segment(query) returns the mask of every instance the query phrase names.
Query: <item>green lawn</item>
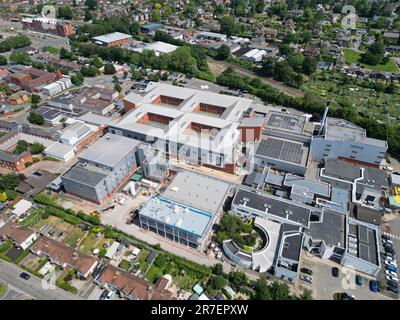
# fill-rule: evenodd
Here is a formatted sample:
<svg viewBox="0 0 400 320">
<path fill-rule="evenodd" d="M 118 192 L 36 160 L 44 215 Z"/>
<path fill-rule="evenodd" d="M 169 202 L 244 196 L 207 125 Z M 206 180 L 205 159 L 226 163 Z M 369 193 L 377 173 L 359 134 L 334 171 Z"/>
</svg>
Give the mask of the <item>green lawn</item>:
<svg viewBox="0 0 400 320">
<path fill-rule="evenodd" d="M 61 51 L 57 48 L 49 46 L 46 46 L 43 48 L 44 50 L 45 51 L 52 54 L 59 54 L 59 51 Z"/>
<path fill-rule="evenodd" d="M 157 267 L 153 264 L 149 269 L 145 275 L 148 280 L 150 283 L 154 283 L 156 280 L 157 279 L 163 276 L 163 273 L 161 269 Z"/>
<path fill-rule="evenodd" d="M 77 227 L 71 235 L 65 240 L 65 244 L 69 245 L 70 246 L 75 246 L 79 240 L 83 237 L 84 233 L 81 229 Z"/>
<path fill-rule="evenodd" d="M 359 62 L 361 58 L 361 53 L 355 51 L 351 49 L 346 48 L 345 50 L 344 48 L 344 56 L 346 63 L 350 64 L 354 64 L 358 63 L 363 67 L 367 69 L 382 71 L 389 72 L 393 73 L 398 71 L 398 67 L 393 59 L 389 59 L 389 60 L 386 64 L 382 65 L 374 65 L 376 66 L 366 64 Z"/>
<path fill-rule="evenodd" d="M 0 297 L 1 297 L 4 291 L 4 286 L 3 288 L 2 284 L 0 284 Z"/>
<path fill-rule="evenodd" d="M 94 233 L 89 233 L 81 244 L 81 251 L 87 254 L 90 254 L 91 252 L 95 247 L 98 241 L 99 241 Z"/>
</svg>

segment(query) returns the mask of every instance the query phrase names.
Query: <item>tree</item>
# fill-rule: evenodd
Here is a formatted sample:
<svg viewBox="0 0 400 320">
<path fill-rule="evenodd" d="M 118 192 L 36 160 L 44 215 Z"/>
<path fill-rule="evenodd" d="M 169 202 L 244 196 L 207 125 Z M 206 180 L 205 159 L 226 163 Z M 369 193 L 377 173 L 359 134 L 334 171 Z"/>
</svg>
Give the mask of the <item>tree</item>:
<svg viewBox="0 0 400 320">
<path fill-rule="evenodd" d="M 229 273 L 228 278 L 232 285 L 238 288 L 242 286 L 247 284 L 248 280 L 247 276 L 244 272 L 240 271 L 233 271 Z"/>
<path fill-rule="evenodd" d="M 7 58 L 4 56 L 0 55 L 0 65 L 6 65 L 7 63 Z"/>
<path fill-rule="evenodd" d="M 113 64 L 111 63 L 109 63 L 105 65 L 104 70 L 104 74 L 111 75 L 115 74 L 116 70 Z"/>
<path fill-rule="evenodd" d="M 165 254 L 159 253 L 161 254 L 158 254 L 154 262 L 155 266 L 161 269 L 165 268 L 168 264 L 168 259 L 166 254 Z"/>
<path fill-rule="evenodd" d="M 225 60 L 229 58 L 230 56 L 230 49 L 227 45 L 223 44 L 217 49 L 217 58 L 220 60 Z"/>
<path fill-rule="evenodd" d="M 114 90 L 118 92 L 121 92 L 122 90 L 122 88 L 120 84 L 119 83 L 115 83 L 114 86 Z"/>
<path fill-rule="evenodd" d="M 303 72 L 308 75 L 310 75 L 314 73 L 316 71 L 317 67 L 317 60 L 314 58 L 310 56 L 306 56 L 308 57 L 305 57 L 302 65 Z"/>
<path fill-rule="evenodd" d="M 290 295 L 289 288 L 287 284 L 282 282 L 274 281 L 269 288 L 271 296 L 273 300 L 287 300 L 291 298 Z"/>
<path fill-rule="evenodd" d="M 86 9 L 84 15 L 84 21 L 88 21 L 92 20 L 93 16 L 92 18 L 92 14 L 90 10 L 88 9 Z"/>
<path fill-rule="evenodd" d="M 220 276 L 214 276 L 216 277 L 212 277 L 211 282 L 211 287 L 215 290 L 221 290 L 226 284 L 226 279 L 224 277 Z"/>
<path fill-rule="evenodd" d="M 212 273 L 216 275 L 223 275 L 223 267 L 221 263 L 219 263 L 215 264 L 212 268 Z"/>
<path fill-rule="evenodd" d="M 58 18 L 62 18 L 67 19 L 69 20 L 73 18 L 73 13 L 70 7 L 68 6 L 62 6 L 58 8 Z"/>
<path fill-rule="evenodd" d="M 30 147 L 30 150 L 32 154 L 38 154 L 43 153 L 43 152 L 45 149 L 45 147 L 41 144 L 37 142 L 33 143 Z"/>
<path fill-rule="evenodd" d="M 88 66 L 90 67 L 82 67 L 81 70 L 81 74 L 85 77 L 95 77 L 98 73 L 99 72 L 98 68 L 93 65 Z"/>
<path fill-rule="evenodd" d="M 7 192 L 7 196 L 9 199 L 12 198 L 8 192 L 10 190 L 14 190 L 20 183 L 25 177 L 22 175 L 17 175 L 14 173 L 10 173 L 12 174 L 6 174 L 4 175 L 0 174 L 0 190 L 5 191 Z"/>
<path fill-rule="evenodd" d="M 26 52 L 14 52 L 9 56 L 9 60 L 14 63 L 16 64 L 29 65 L 33 62 L 32 61 L 28 53 Z"/>
<path fill-rule="evenodd" d="M 36 104 L 40 103 L 41 99 L 41 97 L 40 96 L 36 94 L 32 94 L 31 97 L 31 103 Z"/>
<path fill-rule="evenodd" d="M 96 0 L 86 0 L 84 5 L 88 7 L 88 9 L 93 11 L 94 10 L 97 8 L 97 4 L 98 5 Z"/>
<path fill-rule="evenodd" d="M 385 48 L 382 37 L 378 32 L 375 36 L 375 42 L 367 48 L 367 50 L 361 57 L 361 62 L 371 65 L 375 65 L 379 64 L 384 63 L 385 55 L 384 57 L 385 52 Z"/>
<path fill-rule="evenodd" d="M 79 72 L 77 72 L 77 73 L 71 76 L 71 81 L 74 85 L 78 86 L 82 85 L 84 80 L 83 75 Z"/>
<path fill-rule="evenodd" d="M 160 11 L 156 9 L 152 9 L 151 12 L 151 21 L 153 22 L 157 22 L 157 23 L 161 21 L 161 18 Z"/>
<path fill-rule="evenodd" d="M 14 150 L 14 153 L 19 154 L 20 154 L 28 150 L 29 146 L 28 142 L 27 142 L 24 140 L 19 140 L 17 143 L 17 144 Z"/>
<path fill-rule="evenodd" d="M 263 13 L 265 8 L 265 4 L 264 0 L 258 0 L 256 4 L 255 9 L 257 13 Z"/>
<path fill-rule="evenodd" d="M 34 112 L 30 112 L 28 117 L 28 121 L 32 123 L 33 124 L 42 125 L 44 124 L 44 120 L 43 116 Z"/>
<path fill-rule="evenodd" d="M 220 19 L 220 32 L 227 35 L 227 36 L 231 36 L 239 33 L 240 31 L 240 26 L 236 21 L 236 20 L 233 16 L 227 15 Z"/>
<path fill-rule="evenodd" d="M 312 291 L 310 290 L 305 290 L 300 296 L 299 298 L 302 300 L 313 300 L 313 298 Z"/>
<path fill-rule="evenodd" d="M 255 294 L 255 298 L 258 300 L 271 300 L 271 295 L 268 284 L 267 284 L 265 279 L 261 278 L 258 278 L 254 286 Z"/>
</svg>

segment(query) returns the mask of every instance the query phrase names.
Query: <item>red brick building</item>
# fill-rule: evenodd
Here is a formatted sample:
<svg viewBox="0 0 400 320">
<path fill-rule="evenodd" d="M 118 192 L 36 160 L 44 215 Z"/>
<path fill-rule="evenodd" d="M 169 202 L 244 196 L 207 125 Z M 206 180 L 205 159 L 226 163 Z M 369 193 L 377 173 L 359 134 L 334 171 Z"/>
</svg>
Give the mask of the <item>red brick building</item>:
<svg viewBox="0 0 400 320">
<path fill-rule="evenodd" d="M 94 37 L 92 39 L 93 42 L 99 45 L 110 48 L 110 47 L 119 46 L 130 42 L 134 40 L 133 39 L 131 35 L 126 34 L 118 32 L 114 32 L 107 34 L 103 35 Z"/>
<path fill-rule="evenodd" d="M 57 80 L 58 78 L 56 73 L 51 73 L 31 67 L 27 68 L 21 72 L 15 73 L 10 75 L 5 78 L 6 82 L 14 84 L 29 92 L 38 91 L 40 86 L 46 85 L 51 83 Z"/>
<path fill-rule="evenodd" d="M 64 37 L 67 37 L 75 33 L 72 24 L 68 22 L 62 20 L 56 19 L 52 19 L 41 17 L 37 17 L 35 18 L 26 18 L 21 21 L 24 29 L 44 33 L 49 33 Z"/>
<path fill-rule="evenodd" d="M 27 162 L 32 162 L 32 157 L 30 152 L 25 152 L 18 155 L 2 151 L 0 151 L 0 166 L 8 169 L 16 171 L 20 171 L 24 169 Z"/>
</svg>

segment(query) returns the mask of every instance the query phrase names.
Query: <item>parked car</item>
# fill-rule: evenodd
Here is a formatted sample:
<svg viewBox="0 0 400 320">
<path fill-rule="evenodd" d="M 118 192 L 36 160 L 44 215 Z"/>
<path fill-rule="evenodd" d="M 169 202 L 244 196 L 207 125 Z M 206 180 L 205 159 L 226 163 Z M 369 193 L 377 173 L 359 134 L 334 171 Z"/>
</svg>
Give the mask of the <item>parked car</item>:
<svg viewBox="0 0 400 320">
<path fill-rule="evenodd" d="M 301 272 L 302 272 L 309 275 L 313 275 L 313 271 L 311 269 L 307 268 L 303 267 L 305 268 L 301 268 Z"/>
<path fill-rule="evenodd" d="M 332 270 L 332 276 L 335 277 L 339 277 L 339 269 L 337 267 L 333 267 Z"/>
<path fill-rule="evenodd" d="M 114 291 L 112 291 L 108 292 L 108 293 L 104 299 L 105 300 L 111 300 L 114 295 Z"/>
<path fill-rule="evenodd" d="M 312 277 L 309 277 L 311 276 L 301 274 L 299 277 L 300 279 L 301 280 L 306 282 L 312 284 Z"/>
<path fill-rule="evenodd" d="M 382 234 L 381 237 L 382 239 L 387 240 L 391 240 L 391 237 L 384 234 Z"/>
<path fill-rule="evenodd" d="M 397 272 L 396 272 L 389 270 L 385 270 L 385 274 L 388 275 L 395 277 L 397 277 Z"/>
<path fill-rule="evenodd" d="M 370 280 L 369 285 L 371 291 L 374 292 L 378 292 L 378 284 L 376 280 Z"/>
<path fill-rule="evenodd" d="M 108 291 L 106 290 L 104 290 L 100 296 L 99 300 L 105 300 L 106 295 L 107 297 Z"/>
<path fill-rule="evenodd" d="M 387 268 L 385 269 L 395 272 L 397 272 L 397 268 L 394 268 L 396 267 L 389 265 L 384 266 Z"/>
<path fill-rule="evenodd" d="M 398 277 L 397 276 L 395 277 L 391 275 L 387 275 L 385 276 L 386 280 L 390 281 L 388 280 L 397 281 L 398 283 Z"/>
<path fill-rule="evenodd" d="M 382 240 L 384 244 L 393 246 L 393 241 L 389 239 L 384 239 Z"/>
<path fill-rule="evenodd" d="M 397 263 L 393 261 L 387 260 L 385 260 L 384 263 L 386 265 L 390 265 L 397 268 Z"/>
<path fill-rule="evenodd" d="M 395 259 L 396 258 L 392 258 L 394 257 L 388 255 L 386 258 L 386 260 L 387 260 L 391 261 L 396 262 Z"/>
<path fill-rule="evenodd" d="M 399 291 L 398 287 L 389 286 L 388 285 L 387 290 L 397 294 L 399 293 Z"/>
<path fill-rule="evenodd" d="M 397 289 L 398 285 L 398 282 L 392 280 L 388 280 L 390 281 L 387 281 L 388 285 L 393 286 L 391 287 L 396 287 Z"/>
<path fill-rule="evenodd" d="M 391 247 L 386 246 L 385 248 L 384 248 L 386 253 L 389 253 L 393 255 L 395 254 L 395 250 Z"/>
<path fill-rule="evenodd" d="M 27 273 L 26 272 L 22 272 L 19 276 L 25 280 L 31 279 L 30 278 L 31 276 Z"/>
<path fill-rule="evenodd" d="M 393 167 L 389 166 L 383 166 L 383 170 L 388 171 L 393 171 Z"/>
<path fill-rule="evenodd" d="M 363 280 L 362 276 L 358 275 L 357 276 L 356 274 L 355 281 L 358 286 L 362 286 Z"/>
</svg>

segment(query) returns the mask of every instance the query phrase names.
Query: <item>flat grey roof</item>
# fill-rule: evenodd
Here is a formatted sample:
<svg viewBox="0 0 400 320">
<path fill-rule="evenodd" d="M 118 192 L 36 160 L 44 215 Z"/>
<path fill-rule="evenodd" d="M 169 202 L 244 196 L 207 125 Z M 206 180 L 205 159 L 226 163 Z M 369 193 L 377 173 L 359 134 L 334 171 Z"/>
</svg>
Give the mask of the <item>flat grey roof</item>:
<svg viewBox="0 0 400 320">
<path fill-rule="evenodd" d="M 273 128 L 292 132 L 297 133 L 302 133 L 304 126 L 306 122 L 306 117 L 299 115 L 289 114 L 282 112 L 274 111 L 270 111 L 267 116 L 266 124 L 268 128 Z"/>
<path fill-rule="evenodd" d="M 99 170 L 95 171 L 94 170 L 90 170 L 91 166 L 87 167 L 82 167 L 79 165 L 75 165 L 61 177 L 78 182 L 82 184 L 94 187 L 96 186 L 108 176 L 104 173 L 99 172 Z"/>
<path fill-rule="evenodd" d="M 346 226 L 345 222 L 346 218 L 345 214 L 335 212 L 327 210 L 325 210 L 321 217 L 322 220 L 318 222 L 310 222 L 310 229 L 311 235 L 314 240 L 324 240 L 327 246 L 335 246 L 345 248 L 345 234 Z"/>
<path fill-rule="evenodd" d="M 298 186 L 306 188 L 306 189 L 314 194 L 316 194 L 321 195 L 327 197 L 330 195 L 330 184 L 319 181 L 305 178 L 306 177 L 297 176 L 289 173 L 285 175 L 284 186 L 292 187 L 294 186 Z"/>
<path fill-rule="evenodd" d="M 282 239 L 283 243 L 280 245 L 284 246 L 282 247 L 281 256 L 288 259 L 295 261 L 299 261 L 301 252 L 301 249 L 303 237 L 303 233 L 296 233 L 298 232 L 291 234 L 284 234 Z"/>
<path fill-rule="evenodd" d="M 163 197 L 191 207 L 212 213 L 216 213 L 222 205 L 229 190 L 230 184 L 222 180 L 196 173 L 191 171 L 186 170 L 177 173 L 177 174 L 162 194 Z"/>
<path fill-rule="evenodd" d="M 251 192 L 238 188 L 233 200 L 233 204 L 250 208 L 259 211 L 280 217 L 287 220 L 299 223 L 305 226 L 309 226 L 308 225 L 310 214 L 310 209 L 304 206 L 297 205 L 289 200 L 275 197 L 268 195 L 263 195 Z"/>
<path fill-rule="evenodd" d="M 140 141 L 125 137 L 108 133 L 83 152 L 79 157 L 79 159 L 101 164 L 112 168 L 126 156 L 130 152 L 136 148 L 141 142 Z"/>
<path fill-rule="evenodd" d="M 340 178 L 340 179 L 352 182 L 357 178 L 361 177 L 361 168 L 364 168 L 364 179 L 357 182 L 359 184 L 367 184 L 369 187 L 374 188 L 388 187 L 389 185 L 387 177 L 387 173 L 383 170 L 375 168 L 364 166 L 355 165 L 344 161 L 332 160 L 330 159 L 325 162 L 325 168 L 324 173 L 325 175 Z"/>
<path fill-rule="evenodd" d="M 129 38 L 132 38 L 132 36 L 128 34 L 126 34 L 119 32 L 112 32 L 114 33 L 104 34 L 106 35 L 97 36 L 92 38 L 93 40 L 102 42 L 107 44 L 113 42 Z"/>
<path fill-rule="evenodd" d="M 374 230 L 363 225 L 358 225 L 357 229 L 358 233 L 358 254 L 359 258 L 372 263 L 378 265 L 377 246 L 375 239 L 375 230 Z"/>
<path fill-rule="evenodd" d="M 301 143 L 295 142 L 288 140 L 281 139 L 268 137 L 260 141 L 256 149 L 255 154 L 261 156 L 267 157 L 297 164 L 304 165 L 306 164 L 308 155 L 307 148 Z"/>
<path fill-rule="evenodd" d="M 355 215 L 358 220 L 364 221 L 372 224 L 379 225 L 381 224 L 382 217 L 382 213 L 381 212 L 365 206 L 357 205 L 355 211 Z"/>
<path fill-rule="evenodd" d="M 152 197 L 147 203 L 139 212 L 140 215 L 160 222 L 174 227 L 201 237 L 205 236 L 206 233 L 212 220 L 212 214 L 206 212 L 197 210 L 193 208 L 169 200 L 162 197 Z"/>
</svg>

